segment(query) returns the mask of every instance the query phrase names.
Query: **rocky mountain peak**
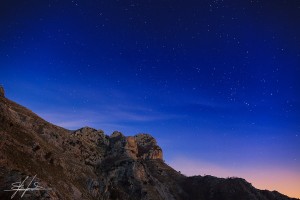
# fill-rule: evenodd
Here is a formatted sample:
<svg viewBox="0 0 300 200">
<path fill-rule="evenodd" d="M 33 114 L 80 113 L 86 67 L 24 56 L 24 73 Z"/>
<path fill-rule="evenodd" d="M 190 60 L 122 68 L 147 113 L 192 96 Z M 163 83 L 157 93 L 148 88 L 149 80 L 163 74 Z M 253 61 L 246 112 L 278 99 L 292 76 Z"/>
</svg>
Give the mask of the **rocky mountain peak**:
<svg viewBox="0 0 300 200">
<path fill-rule="evenodd" d="M 71 139 L 64 143 L 64 145 L 72 144 L 71 147 L 69 146 L 66 148 L 72 149 L 83 152 L 83 148 L 86 162 L 94 166 L 102 162 L 103 159 L 108 158 L 113 158 L 122 157 L 128 159 L 139 160 L 148 160 L 163 159 L 162 149 L 158 146 L 156 141 L 151 135 L 147 134 L 138 134 L 134 136 L 124 136 L 120 131 L 115 131 L 109 136 L 105 135 L 103 131 L 88 127 L 84 127 L 72 132 Z M 90 151 L 90 149 L 98 149 L 102 154 L 95 155 L 94 151 Z"/>
<path fill-rule="evenodd" d="M 84 127 L 74 131 L 68 130 L 54 125 L 44 120 L 28 109 L 6 98 L 2 98 L 4 91 L 1 86 L 0 111 L 0 199 L 11 199 L 12 193 L 4 191 L 11 188 L 11 184 L 29 177 L 29 181 L 37 174 L 39 185 L 52 190 L 26 193 L 23 199 L 60 199 L 65 200 L 72 199 L 76 200 L 87 199 L 116 200 L 136 200 L 165 199 L 169 200 L 182 199 L 195 200 L 193 199 L 214 200 L 224 199 L 239 200 L 243 199 L 260 200 L 293 200 L 276 192 L 255 189 L 252 185 L 244 180 L 235 178 L 223 179 L 210 176 L 187 177 L 168 166 L 163 160 L 163 154 L 154 137 L 148 134 L 138 134 L 134 136 L 124 136 L 121 132 L 115 131 L 109 136 L 102 131 L 89 127 Z M 22 198 L 19 192 L 16 197 Z"/>
</svg>

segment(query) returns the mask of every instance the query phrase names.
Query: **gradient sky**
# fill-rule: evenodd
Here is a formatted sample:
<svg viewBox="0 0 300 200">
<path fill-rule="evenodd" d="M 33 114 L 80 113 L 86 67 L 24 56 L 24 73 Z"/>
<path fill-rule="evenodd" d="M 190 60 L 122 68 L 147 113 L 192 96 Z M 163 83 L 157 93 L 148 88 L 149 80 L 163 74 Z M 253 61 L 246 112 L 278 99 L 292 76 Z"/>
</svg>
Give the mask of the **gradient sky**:
<svg viewBox="0 0 300 200">
<path fill-rule="evenodd" d="M 4 85 L 7 97 L 27 107 L 48 121 L 69 129 L 75 129 L 85 126 L 103 129 L 107 135 L 116 129 L 129 136 L 142 132 L 152 134 L 163 149 L 166 162 L 176 169 L 188 175 L 201 174 L 210 174 L 223 177 L 236 176 L 245 178 L 259 188 L 275 189 L 288 195 L 300 198 L 300 31 L 300 1 L 295 0 L 249 1 L 239 1 L 205 0 L 201 1 L 157 0 L 130 1 L 124 0 L 91 1 L 77 0 L 30 0 L 24 1 L 9 0 L 0 2 L 0 84 Z"/>
</svg>

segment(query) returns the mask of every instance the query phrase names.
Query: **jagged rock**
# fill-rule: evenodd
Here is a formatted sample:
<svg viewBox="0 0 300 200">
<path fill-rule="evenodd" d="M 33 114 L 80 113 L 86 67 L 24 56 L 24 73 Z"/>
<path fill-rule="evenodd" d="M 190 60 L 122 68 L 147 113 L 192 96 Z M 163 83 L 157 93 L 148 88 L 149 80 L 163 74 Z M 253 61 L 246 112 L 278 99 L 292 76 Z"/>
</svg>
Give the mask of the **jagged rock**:
<svg viewBox="0 0 300 200">
<path fill-rule="evenodd" d="M 90 141 L 90 142 L 95 143 L 99 142 L 100 140 L 104 140 L 106 139 L 103 131 L 101 130 L 97 130 L 93 128 L 88 127 L 84 127 L 82 128 L 77 130 L 73 132 L 73 135 L 78 138 L 83 138 Z"/>
<path fill-rule="evenodd" d="M 37 180 L 46 188 L 52 188 L 46 192 L 40 191 L 35 193 L 28 191 L 22 199 L 98 199 L 105 200 L 112 199 L 137 200 L 164 199 L 168 200 L 177 199 L 192 199 L 215 200 L 224 199 L 239 200 L 243 199 L 260 200 L 289 200 L 289 198 L 276 192 L 263 191 L 255 189 L 252 185 L 241 179 L 221 179 L 209 176 L 186 177 L 164 163 L 162 150 L 157 144 L 156 140 L 150 134 L 140 134 L 126 137 L 120 132 L 116 131 L 110 136 L 105 135 L 103 131 L 87 127 L 72 131 L 59 127 L 47 122 L 29 110 L 5 98 L 0 98 L 0 199 L 10 199 L 12 194 L 4 191 L 10 188 L 12 183 L 22 180 L 27 176 L 32 177 L 37 174 Z M 16 199 L 20 197 L 21 193 L 17 193 Z"/>
<path fill-rule="evenodd" d="M 150 135 L 148 134 L 139 134 L 135 136 L 138 146 L 138 157 L 145 159 L 163 159 L 163 155 L 162 150 L 157 144 L 156 140 Z"/>
<path fill-rule="evenodd" d="M 126 140 L 125 149 L 128 157 L 130 157 L 134 159 L 136 159 L 138 154 L 138 148 L 137 143 L 135 137 L 129 136 L 130 137 L 126 137 Z"/>
<path fill-rule="evenodd" d="M 110 138 L 115 138 L 119 139 L 120 138 L 124 138 L 124 136 L 121 132 L 117 131 L 115 131 L 111 134 Z"/>
</svg>

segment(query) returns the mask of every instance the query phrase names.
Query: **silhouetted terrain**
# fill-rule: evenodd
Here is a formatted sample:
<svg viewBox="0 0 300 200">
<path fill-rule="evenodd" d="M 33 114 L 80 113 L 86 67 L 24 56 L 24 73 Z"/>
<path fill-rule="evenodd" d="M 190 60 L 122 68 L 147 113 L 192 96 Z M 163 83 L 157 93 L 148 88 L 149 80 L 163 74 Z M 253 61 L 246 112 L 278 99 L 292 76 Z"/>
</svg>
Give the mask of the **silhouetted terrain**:
<svg viewBox="0 0 300 200">
<path fill-rule="evenodd" d="M 105 135 L 102 131 L 87 127 L 74 131 L 64 129 L 47 122 L 26 108 L 15 103 L 4 97 L 4 91 L 1 87 L 0 95 L 0 199 L 10 199 L 13 192 L 5 192 L 4 190 L 10 189 L 12 183 L 22 180 L 29 176 L 28 180 L 25 185 L 36 175 L 35 181 L 45 188 L 49 188 L 53 190 L 27 191 L 23 199 L 129 199 L 173 199 L 226 200 L 285 200 L 292 199 L 277 192 L 264 191 L 256 189 L 249 183 L 242 179 L 236 178 L 223 179 L 210 176 L 203 176 L 186 177 L 170 167 L 163 160 L 162 150 L 151 135 L 141 133 L 131 137 L 126 137 L 121 133 L 116 131 L 110 136 Z M 14 198 L 19 200 L 21 193 L 20 191 Z"/>
</svg>

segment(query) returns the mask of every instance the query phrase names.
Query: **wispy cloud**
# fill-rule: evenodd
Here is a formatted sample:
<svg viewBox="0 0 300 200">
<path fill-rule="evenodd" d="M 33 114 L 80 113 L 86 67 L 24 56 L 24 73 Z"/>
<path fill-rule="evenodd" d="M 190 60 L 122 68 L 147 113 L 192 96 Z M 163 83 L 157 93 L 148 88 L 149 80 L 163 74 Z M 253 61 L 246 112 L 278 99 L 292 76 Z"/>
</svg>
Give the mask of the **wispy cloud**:
<svg viewBox="0 0 300 200">
<path fill-rule="evenodd" d="M 101 127 L 105 126 L 110 127 L 114 126 L 116 130 L 116 128 L 125 127 L 121 124 L 128 123 L 137 123 L 152 122 L 160 120 L 166 120 L 181 117 L 173 114 L 164 114 L 164 113 L 143 107 L 116 106 L 118 107 L 110 106 L 106 107 L 101 107 L 96 110 L 83 109 L 79 110 L 57 109 L 55 111 L 49 110 L 37 111 L 38 114 L 45 119 L 50 122 L 68 129 L 75 129 L 84 126 L 97 126 L 101 125 Z"/>
</svg>

